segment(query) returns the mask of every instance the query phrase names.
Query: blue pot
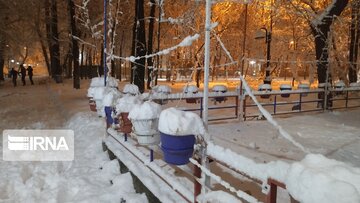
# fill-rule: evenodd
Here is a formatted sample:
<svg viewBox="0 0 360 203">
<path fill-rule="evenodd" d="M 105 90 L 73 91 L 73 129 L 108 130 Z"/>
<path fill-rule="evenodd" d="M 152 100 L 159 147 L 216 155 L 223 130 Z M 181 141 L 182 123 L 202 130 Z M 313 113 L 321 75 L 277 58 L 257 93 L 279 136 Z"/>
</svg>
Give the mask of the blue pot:
<svg viewBox="0 0 360 203">
<path fill-rule="evenodd" d="M 170 135 L 160 132 L 161 137 L 161 148 L 164 154 L 164 159 L 166 163 L 177 165 L 183 165 L 189 163 L 189 158 L 192 157 L 193 151 L 194 151 L 193 147 L 195 143 L 195 136 L 193 135 L 177 136 Z"/>
<path fill-rule="evenodd" d="M 106 120 L 108 124 L 113 124 L 114 120 L 112 117 L 112 114 L 113 108 L 109 106 L 106 106 L 105 109 Z"/>
</svg>

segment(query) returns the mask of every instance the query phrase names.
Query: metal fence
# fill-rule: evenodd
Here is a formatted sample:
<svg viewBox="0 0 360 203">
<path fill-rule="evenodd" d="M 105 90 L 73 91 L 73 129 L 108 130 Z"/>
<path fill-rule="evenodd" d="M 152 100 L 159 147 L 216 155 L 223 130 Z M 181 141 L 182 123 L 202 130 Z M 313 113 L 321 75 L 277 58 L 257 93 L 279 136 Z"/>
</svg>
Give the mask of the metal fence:
<svg viewBox="0 0 360 203">
<path fill-rule="evenodd" d="M 323 89 L 302 90 L 266 91 L 252 91 L 259 103 L 272 115 L 280 115 L 301 113 L 310 112 L 322 112 L 326 110 L 330 110 L 352 108 L 360 107 L 360 87 L 349 87 L 351 88 L 336 89 L 332 88 L 327 90 Z M 209 92 L 209 106 L 209 121 L 214 121 L 232 119 L 236 119 L 241 117 L 245 120 L 254 119 L 262 119 L 263 117 L 256 104 L 246 92 L 243 96 L 240 96 L 238 92 L 232 91 L 223 93 L 219 92 Z M 156 96 L 151 99 L 159 101 L 161 104 L 165 104 L 169 101 L 174 101 L 179 102 L 177 106 L 186 111 L 193 111 L 198 113 L 201 117 L 203 113 L 203 93 L 200 92 L 195 94 L 186 94 L 178 93 L 158 96 Z"/>
</svg>

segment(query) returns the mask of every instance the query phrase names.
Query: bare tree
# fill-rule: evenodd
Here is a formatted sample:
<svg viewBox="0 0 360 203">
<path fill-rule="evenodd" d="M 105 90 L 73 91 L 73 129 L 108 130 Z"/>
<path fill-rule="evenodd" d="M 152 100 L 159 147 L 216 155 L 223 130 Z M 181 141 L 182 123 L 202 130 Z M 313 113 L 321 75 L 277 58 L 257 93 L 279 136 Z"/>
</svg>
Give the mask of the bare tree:
<svg viewBox="0 0 360 203">
<path fill-rule="evenodd" d="M 358 77 L 357 79 L 358 68 L 357 64 L 358 54 L 359 45 L 360 31 L 360 0 L 353 0 L 351 5 L 352 11 L 351 15 L 350 36 L 349 58 L 349 64 L 348 73 L 349 81 L 350 83 L 357 82 Z"/>
</svg>

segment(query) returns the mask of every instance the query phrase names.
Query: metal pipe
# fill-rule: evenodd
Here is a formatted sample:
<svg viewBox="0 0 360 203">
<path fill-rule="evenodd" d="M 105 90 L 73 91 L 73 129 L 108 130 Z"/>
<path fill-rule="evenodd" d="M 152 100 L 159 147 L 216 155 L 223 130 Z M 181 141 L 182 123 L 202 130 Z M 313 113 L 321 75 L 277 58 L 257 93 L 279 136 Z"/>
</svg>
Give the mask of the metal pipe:
<svg viewBox="0 0 360 203">
<path fill-rule="evenodd" d="M 104 48 L 103 54 L 104 75 L 104 86 L 106 86 L 107 70 L 106 54 L 107 42 L 107 25 L 106 21 L 107 15 L 107 0 L 104 0 L 104 35 L 103 50 Z"/>
</svg>

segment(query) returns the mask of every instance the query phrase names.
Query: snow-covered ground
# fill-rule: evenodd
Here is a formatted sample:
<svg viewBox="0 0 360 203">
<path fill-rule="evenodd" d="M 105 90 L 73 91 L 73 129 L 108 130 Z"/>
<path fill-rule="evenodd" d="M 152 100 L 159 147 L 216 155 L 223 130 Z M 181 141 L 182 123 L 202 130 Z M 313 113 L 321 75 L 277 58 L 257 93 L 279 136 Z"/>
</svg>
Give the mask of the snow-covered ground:
<svg viewBox="0 0 360 203">
<path fill-rule="evenodd" d="M 57 84 L 13 87 L 8 84 L 0 87 L 0 113 L 1 119 L 0 126 L 1 132 L 5 129 L 72 129 L 75 133 L 75 160 L 71 162 L 6 162 L 0 159 L 0 202 L 107 202 L 147 202 L 146 194 L 136 194 L 130 173 L 120 174 L 120 167 L 117 160 L 110 161 L 107 154 L 103 152 L 101 143 L 105 132 L 105 121 L 89 111 L 85 94 L 86 88 L 79 90 L 72 89 L 70 81 L 65 84 L 55 85 Z M 0 151 L 2 158 L 2 139 L 0 139 Z"/>
<path fill-rule="evenodd" d="M 0 161 L 0 201 L 11 202 L 64 202 L 68 201 L 99 202 L 118 202 L 122 199 L 128 202 L 147 202 L 145 194 L 136 194 L 133 188 L 130 174 L 120 174 L 118 162 L 109 160 L 106 154 L 102 150 L 101 141 L 105 133 L 105 122 L 103 118 L 98 118 L 97 114 L 89 111 L 88 102 L 85 94 L 90 81 L 82 81 L 82 89 L 74 90 L 70 81 L 66 81 L 65 84 L 48 84 L 12 87 L 9 81 L 0 87 L 0 114 L 1 118 L 0 130 L 9 129 L 71 129 L 75 131 L 75 162 L 8 162 Z M 299 143 L 312 153 L 319 153 L 358 168 L 360 167 L 360 108 L 351 110 L 327 112 L 323 113 L 313 113 L 306 115 L 296 115 L 286 118 L 276 119 L 281 126 Z M 302 160 L 305 156 L 304 152 L 282 137 L 276 129 L 266 121 L 253 121 L 239 122 L 234 120 L 228 121 L 213 122 L 209 127 L 209 133 L 213 135 L 214 143 L 249 158 L 259 163 L 280 160 L 290 163 Z M 180 91 L 184 85 L 174 84 L 172 92 Z M 170 102 L 166 105 L 175 106 L 178 102 Z M 2 139 L 0 139 L 0 147 L 2 156 Z M 124 81 L 120 85 L 120 90 L 125 85 Z M 234 88 L 235 84 L 230 84 L 230 88 Z"/>
</svg>

